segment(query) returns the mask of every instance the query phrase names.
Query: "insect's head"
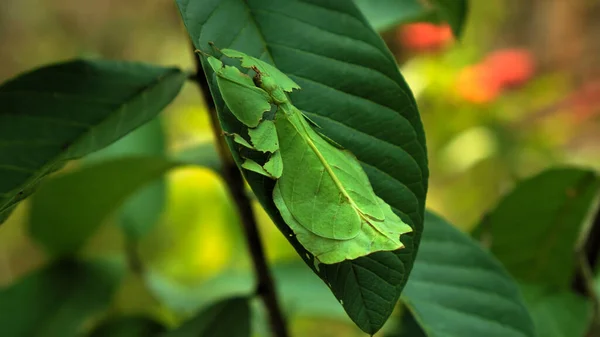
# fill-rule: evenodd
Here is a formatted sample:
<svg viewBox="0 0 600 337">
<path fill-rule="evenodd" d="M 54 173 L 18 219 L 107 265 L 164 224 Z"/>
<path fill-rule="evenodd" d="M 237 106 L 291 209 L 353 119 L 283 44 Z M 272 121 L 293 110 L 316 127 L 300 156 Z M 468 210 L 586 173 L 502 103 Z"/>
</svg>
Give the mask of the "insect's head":
<svg viewBox="0 0 600 337">
<path fill-rule="evenodd" d="M 255 66 L 251 66 L 251 68 L 255 73 L 254 77 L 253 75 L 253 80 L 254 84 L 258 87 L 262 87 L 263 77 L 263 73 Z"/>
<path fill-rule="evenodd" d="M 277 86 L 274 79 L 271 78 L 268 74 L 261 71 L 257 66 L 253 65 L 251 68 L 256 74 L 253 78 L 254 83 L 259 87 L 268 92 L 272 92 Z"/>
<path fill-rule="evenodd" d="M 261 88 L 269 93 L 271 93 L 275 91 L 278 87 L 278 86 L 275 80 L 270 76 L 268 74 L 257 72 L 258 73 L 254 76 L 254 80 L 255 84 Z"/>
</svg>

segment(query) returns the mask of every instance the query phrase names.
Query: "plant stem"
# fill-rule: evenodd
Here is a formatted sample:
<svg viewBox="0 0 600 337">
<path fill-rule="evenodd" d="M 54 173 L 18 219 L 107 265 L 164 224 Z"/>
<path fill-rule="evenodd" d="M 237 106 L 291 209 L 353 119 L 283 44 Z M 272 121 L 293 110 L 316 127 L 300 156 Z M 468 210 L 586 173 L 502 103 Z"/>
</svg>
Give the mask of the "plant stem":
<svg viewBox="0 0 600 337">
<path fill-rule="evenodd" d="M 211 96 L 207 80 L 198 57 L 194 54 L 196 65 L 195 81 L 199 86 L 210 113 L 211 124 L 215 137 L 217 150 L 222 163 L 222 175 L 238 211 L 257 279 L 256 295 L 262 299 L 267 310 L 272 331 L 274 337 L 288 337 L 289 335 L 284 317 L 277 297 L 271 272 L 268 266 L 258 231 L 258 228 L 250 201 L 245 192 L 244 180 L 229 151 L 222 132 L 214 103 Z"/>
<path fill-rule="evenodd" d="M 594 214 L 589 224 L 584 230 L 576 248 L 577 267 L 572 284 L 572 289 L 576 292 L 588 298 L 592 301 L 593 317 L 587 332 L 586 336 L 591 337 L 600 335 L 600 299 L 594 285 L 594 276 L 597 265 L 600 252 L 600 204 L 595 200 L 593 211 Z"/>
</svg>

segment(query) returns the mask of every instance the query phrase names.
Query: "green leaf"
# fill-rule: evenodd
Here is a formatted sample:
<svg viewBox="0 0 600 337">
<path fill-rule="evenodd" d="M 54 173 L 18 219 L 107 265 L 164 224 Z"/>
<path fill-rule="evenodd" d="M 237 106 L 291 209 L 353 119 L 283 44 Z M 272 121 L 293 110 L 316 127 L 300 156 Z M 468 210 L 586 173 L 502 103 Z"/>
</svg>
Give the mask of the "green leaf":
<svg viewBox="0 0 600 337">
<path fill-rule="evenodd" d="M 537 285 L 525 285 L 521 287 L 528 308 L 533 318 L 538 336 L 545 337 L 561 337 L 584 336 L 592 319 L 592 306 L 591 301 L 568 291 L 558 291 Z"/>
<path fill-rule="evenodd" d="M 428 212 L 425 218 L 425 228 L 418 257 L 403 295 L 403 300 L 412 312 L 418 322 L 429 337 L 459 337 L 466 336 L 507 337 L 535 337 L 532 321 L 522 301 L 517 285 L 494 258 L 469 237 L 440 218 Z"/>
<path fill-rule="evenodd" d="M 162 176 L 130 196 L 121 207 L 119 213 L 119 224 L 129 239 L 137 240 L 153 228 L 162 213 L 166 200 L 166 179 Z M 162 156 L 166 155 L 165 135 L 161 121 L 158 117 L 151 121 L 107 147 L 84 158 L 84 162 L 91 163 L 132 156 Z"/>
<path fill-rule="evenodd" d="M 223 337 L 249 337 L 251 334 L 250 323 L 251 315 L 249 298 L 244 297 L 232 298 L 222 301 L 216 303 L 198 313 L 195 317 L 185 322 L 175 330 L 164 333 L 159 337 L 196 337 L 200 336 Z"/>
<path fill-rule="evenodd" d="M 146 276 L 147 285 L 157 297 L 168 307 L 176 312 L 185 313 L 193 312 L 213 302 L 234 296 L 251 295 L 256 288 L 256 282 L 254 272 L 249 270 L 227 270 L 197 285 L 190 286 L 175 283 L 155 271 L 150 271 Z M 338 302 L 325 285 L 303 264 L 296 262 L 274 264 L 272 268 L 278 294 L 287 316 L 314 316 L 338 319 L 348 319 Z"/>
<path fill-rule="evenodd" d="M 432 16 L 433 9 L 425 6 L 423 1 L 419 0 L 380 0 L 376 1 L 368 0 L 354 0 L 355 4 L 357 5 L 373 28 L 378 31 L 384 31 L 394 27 L 400 24 L 416 21 L 427 16 Z"/>
<path fill-rule="evenodd" d="M 174 154 L 173 158 L 178 161 L 186 163 L 190 165 L 198 165 L 212 170 L 217 173 L 221 173 L 222 165 L 220 158 L 213 143 L 203 143 L 198 145 L 183 149 L 180 151 Z"/>
<path fill-rule="evenodd" d="M 355 154 L 364 168 L 377 195 L 393 207 L 395 213 L 414 229 L 413 234 L 401 236 L 406 248 L 395 252 L 381 252 L 354 260 L 315 269 L 305 251 L 293 237 L 272 201 L 273 183 L 260 175 L 244 172 L 251 187 L 264 208 L 306 262 L 329 286 L 353 321 L 366 332 L 373 333 L 380 329 L 390 315 L 407 279 L 415 257 L 421 231 L 428 174 L 425 137 L 414 99 L 399 71 L 393 57 L 377 34 L 369 26 L 360 12 L 350 1 L 324 0 L 316 1 L 270 0 L 266 1 L 216 0 L 209 3 L 185 0 L 178 0 L 178 5 L 189 33 L 197 48 L 207 51 L 211 50 L 208 42 L 212 41 L 219 48 L 231 48 L 261 59 L 274 65 L 303 88 L 290 95 L 291 102 L 321 127 L 321 132 Z M 202 64 L 210 83 L 222 126 L 227 132 L 238 133 L 243 128 L 225 106 L 219 95 L 213 74 L 208 64 Z M 242 163 L 235 142 L 227 139 L 238 165 Z"/>
<path fill-rule="evenodd" d="M 82 159 L 83 163 L 87 165 L 125 157 L 140 156 L 162 156 L 166 154 L 166 136 L 161 119 L 159 115 L 143 125 L 113 143 L 102 149 L 86 156 Z"/>
<path fill-rule="evenodd" d="M 384 31 L 400 24 L 419 21 L 426 21 L 437 23 L 444 21 L 449 23 L 455 36 L 460 36 L 466 19 L 468 8 L 468 0 L 432 0 L 428 2 L 421 0 L 353 0 L 376 31 Z"/>
<path fill-rule="evenodd" d="M 497 206 L 484 220 L 478 229 L 491 243 L 490 250 L 504 265 L 513 276 L 522 281 L 542 284 L 559 289 L 569 289 L 575 268 L 574 249 L 585 219 L 600 191 L 600 179 L 595 172 L 574 168 L 549 169 L 518 184 L 515 189 L 502 199 Z"/>
<path fill-rule="evenodd" d="M 144 337 L 155 336 L 165 331 L 165 329 L 163 325 L 147 317 L 141 316 L 123 316 L 104 321 L 89 334 L 89 337 Z"/>
<path fill-rule="evenodd" d="M 124 272 L 124 264 L 113 261 L 90 261 L 86 262 L 65 260 L 53 264 L 26 276 L 7 288 L 0 289 L 0 324 L 3 337 L 29 337 L 33 336 L 56 337 L 63 337 L 80 336 L 83 325 L 93 316 L 108 308 L 112 295 L 116 290 Z"/>
<path fill-rule="evenodd" d="M 107 216 L 113 212 L 134 192 L 146 184 L 156 179 L 178 164 L 162 158 L 144 157 L 137 158 L 133 157 L 119 159 L 94 165 L 47 180 L 33 197 L 30 212 L 30 220 L 29 227 L 31 236 L 40 243 L 49 251 L 56 255 L 63 255 L 73 253 L 79 249 L 96 230 Z"/>
<path fill-rule="evenodd" d="M 46 175 L 62 166 L 66 161 L 80 157 L 105 147 L 153 118 L 176 96 L 187 76 L 178 69 L 158 67 L 134 63 L 111 61 L 72 61 L 41 68 L 20 76 L 0 86 L 0 104 L 3 108 L 0 113 L 0 222 L 4 221 L 12 208 L 31 193 L 39 181 Z"/>
<path fill-rule="evenodd" d="M 466 21 L 468 12 L 468 0 L 431 0 L 432 3 L 436 8 L 440 19 L 449 23 L 455 36 L 460 36 L 464 28 L 464 25 Z"/>
<path fill-rule="evenodd" d="M 427 336 L 419 324 L 410 310 L 403 310 L 401 317 L 400 324 L 393 330 L 389 332 L 384 335 L 386 337 L 427 337 Z"/>
</svg>

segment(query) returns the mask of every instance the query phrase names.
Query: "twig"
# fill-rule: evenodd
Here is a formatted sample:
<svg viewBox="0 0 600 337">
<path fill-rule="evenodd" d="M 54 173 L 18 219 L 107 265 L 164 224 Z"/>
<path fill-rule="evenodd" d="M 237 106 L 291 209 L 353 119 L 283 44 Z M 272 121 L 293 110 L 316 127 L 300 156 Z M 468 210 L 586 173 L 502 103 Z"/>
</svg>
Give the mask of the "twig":
<svg viewBox="0 0 600 337">
<path fill-rule="evenodd" d="M 600 205 L 596 199 L 592 208 L 591 219 L 585 227 L 576 248 L 576 269 L 572 284 L 572 289 L 576 292 L 588 298 L 592 301 L 592 307 L 593 317 L 586 336 L 597 336 L 600 332 L 600 299 L 594 285 L 594 274 L 597 264 L 598 257 L 600 253 Z"/>
<path fill-rule="evenodd" d="M 216 139 L 217 149 L 223 165 L 222 174 L 237 208 L 257 278 L 256 295 L 262 299 L 268 313 L 272 331 L 274 337 L 289 337 L 284 316 L 278 301 L 272 276 L 266 261 L 263 247 L 261 243 L 255 216 L 249 199 L 244 190 L 244 180 L 233 159 L 228 149 L 223 136 L 213 100 L 210 94 L 209 86 L 198 56 L 193 54 L 196 65 L 195 81 L 199 86 L 210 113 L 211 124 Z"/>
</svg>

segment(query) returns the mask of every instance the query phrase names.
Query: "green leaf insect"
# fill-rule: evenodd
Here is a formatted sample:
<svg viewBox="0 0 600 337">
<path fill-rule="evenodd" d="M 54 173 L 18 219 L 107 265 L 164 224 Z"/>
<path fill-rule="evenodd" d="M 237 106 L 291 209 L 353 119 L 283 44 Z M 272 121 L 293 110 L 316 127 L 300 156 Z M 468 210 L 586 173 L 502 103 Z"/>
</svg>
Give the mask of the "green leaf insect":
<svg viewBox="0 0 600 337">
<path fill-rule="evenodd" d="M 247 127 L 249 140 L 237 134 L 231 134 L 235 142 L 251 150 L 267 153 L 270 158 L 262 165 L 246 157 L 242 166 L 245 169 L 277 180 L 273 192 L 273 200 L 283 219 L 295 234 L 301 245 L 321 263 L 332 264 L 365 256 L 378 251 L 392 251 L 405 247 L 400 240 L 400 235 L 413 231 L 392 210 L 390 206 L 375 194 L 368 178 L 355 156 L 313 128 L 314 123 L 292 104 L 286 93 L 301 87 L 272 65 L 235 50 L 224 49 L 220 52 L 226 57 L 240 60 L 242 67 L 253 71 L 255 75 L 251 77 L 241 72 L 237 67 L 225 65 L 217 58 L 209 55 L 207 60 L 216 75 L 217 84 L 224 101 L 235 117 Z M 273 119 L 266 118 L 266 112 L 271 110 L 272 104 L 277 107 Z"/>
</svg>

